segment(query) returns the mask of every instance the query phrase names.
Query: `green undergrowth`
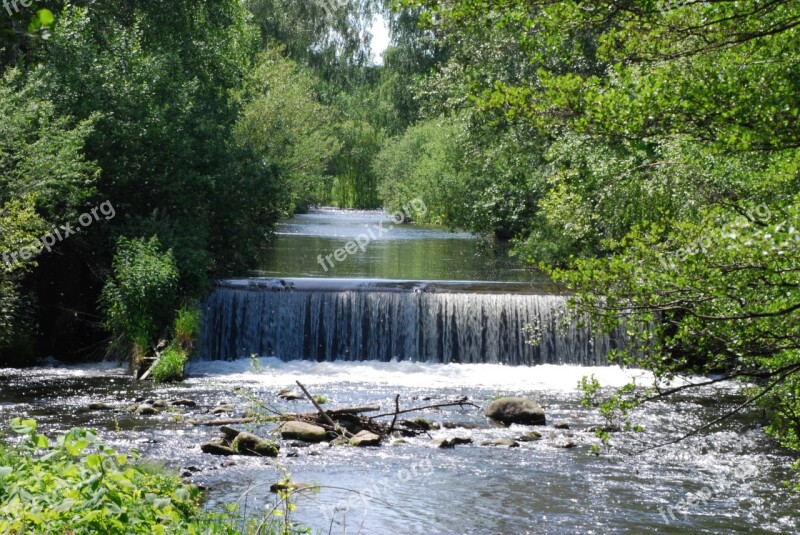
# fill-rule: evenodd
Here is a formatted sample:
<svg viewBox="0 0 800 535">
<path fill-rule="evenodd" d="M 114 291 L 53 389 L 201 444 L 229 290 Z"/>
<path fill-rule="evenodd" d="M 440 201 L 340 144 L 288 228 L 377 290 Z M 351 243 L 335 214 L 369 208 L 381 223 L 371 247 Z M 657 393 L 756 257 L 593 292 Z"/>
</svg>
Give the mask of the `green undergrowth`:
<svg viewBox="0 0 800 535">
<path fill-rule="evenodd" d="M 95 433 L 85 429 L 72 429 L 52 443 L 45 435 L 36 433 L 36 421 L 16 419 L 11 421 L 12 431 L 22 439 L 12 444 L 0 438 L 0 533 L 5 534 L 197 534 L 240 534 L 287 535 L 306 531 L 288 520 L 288 512 L 294 509 L 288 495 L 279 497 L 279 505 L 259 518 L 243 518 L 231 504 L 224 514 L 202 511 L 200 490 L 152 463 L 139 462 L 100 443 Z"/>
</svg>

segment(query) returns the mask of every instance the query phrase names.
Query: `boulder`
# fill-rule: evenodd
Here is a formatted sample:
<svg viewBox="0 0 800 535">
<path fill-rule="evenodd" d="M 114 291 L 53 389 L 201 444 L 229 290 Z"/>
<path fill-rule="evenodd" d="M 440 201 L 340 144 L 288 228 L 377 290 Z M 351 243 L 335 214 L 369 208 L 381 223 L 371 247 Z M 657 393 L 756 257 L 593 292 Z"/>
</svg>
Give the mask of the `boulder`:
<svg viewBox="0 0 800 535">
<path fill-rule="evenodd" d="M 162 400 L 157 400 L 152 403 L 152 407 L 159 409 L 163 409 L 167 408 L 168 405 L 166 401 Z"/>
<path fill-rule="evenodd" d="M 240 432 L 231 444 L 231 448 L 238 453 L 246 455 L 262 456 L 267 457 L 278 457 L 279 446 L 273 442 L 247 432 Z"/>
<path fill-rule="evenodd" d="M 559 422 L 553 425 L 557 429 L 561 429 L 566 430 L 570 429 L 570 427 L 568 423 L 564 422 Z"/>
<path fill-rule="evenodd" d="M 480 445 L 487 446 L 505 446 L 511 448 L 521 447 L 519 443 L 511 439 L 497 438 L 499 439 L 488 440 L 490 441 L 485 441 Z"/>
<path fill-rule="evenodd" d="M 293 401 L 303 399 L 305 396 L 301 393 L 288 389 L 278 392 L 277 396 L 281 399 L 289 401 Z"/>
<path fill-rule="evenodd" d="M 544 411 L 536 401 L 531 399 L 519 397 L 506 397 L 492 401 L 487 408 L 485 412 L 486 416 L 495 421 L 508 425 L 514 424 L 529 425 L 546 425 L 546 419 Z"/>
<path fill-rule="evenodd" d="M 317 443 L 327 440 L 327 433 L 325 429 L 316 425 L 300 421 L 287 421 L 280 426 L 279 430 L 282 438 L 290 440 L 300 440 L 306 442 Z"/>
<path fill-rule="evenodd" d="M 454 437 L 450 440 L 452 440 L 454 445 L 461 445 L 472 444 L 474 440 L 470 437 Z"/>
<path fill-rule="evenodd" d="M 205 442 L 200 445 L 201 451 L 208 454 L 217 455 L 228 456 L 237 454 L 237 452 L 229 446 L 221 439 L 216 439 L 214 440 Z"/>
<path fill-rule="evenodd" d="M 337 438 L 329 442 L 330 447 L 331 446 L 338 446 L 349 445 L 349 439 L 348 439 L 344 437 L 337 437 Z"/>
<path fill-rule="evenodd" d="M 380 445 L 381 440 L 380 436 L 367 430 L 363 430 L 357 434 L 350 439 L 349 443 L 353 446 L 359 447 L 376 446 Z"/>
</svg>

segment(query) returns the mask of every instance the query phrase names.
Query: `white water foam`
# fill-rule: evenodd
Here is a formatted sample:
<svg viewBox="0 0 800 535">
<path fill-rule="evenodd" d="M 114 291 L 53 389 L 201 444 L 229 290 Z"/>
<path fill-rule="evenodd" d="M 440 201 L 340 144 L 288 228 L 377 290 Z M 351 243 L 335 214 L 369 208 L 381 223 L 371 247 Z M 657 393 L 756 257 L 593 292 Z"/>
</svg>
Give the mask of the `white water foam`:
<svg viewBox="0 0 800 535">
<path fill-rule="evenodd" d="M 620 387 L 635 380 L 637 384 L 646 385 L 652 383 L 652 374 L 643 370 L 633 369 L 623 369 L 617 366 L 593 367 L 562 365 L 543 365 L 530 367 L 493 364 L 427 364 L 404 361 L 380 362 L 344 362 L 282 361 L 276 358 L 259 358 L 255 367 L 251 359 L 242 359 L 231 361 L 194 361 L 189 364 L 188 373 L 191 378 L 213 379 L 225 383 L 257 383 L 272 387 L 284 386 L 298 380 L 305 384 L 362 383 L 366 385 L 382 385 L 406 387 L 467 388 L 501 389 L 505 391 L 534 391 L 538 390 L 575 391 L 581 378 L 593 374 L 603 386 Z"/>
</svg>

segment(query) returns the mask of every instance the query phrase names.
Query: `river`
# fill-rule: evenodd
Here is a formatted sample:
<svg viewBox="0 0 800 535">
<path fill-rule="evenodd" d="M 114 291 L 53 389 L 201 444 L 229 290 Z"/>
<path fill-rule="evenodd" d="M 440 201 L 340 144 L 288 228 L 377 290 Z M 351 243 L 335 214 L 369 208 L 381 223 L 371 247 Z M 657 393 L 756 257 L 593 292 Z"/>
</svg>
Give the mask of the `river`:
<svg viewBox="0 0 800 535">
<path fill-rule="evenodd" d="M 63 366 L 56 360 L 30 370 L 0 370 L 0 420 L 19 415 L 35 418 L 46 431 L 57 432 L 78 425 L 99 429 L 103 441 L 124 451 L 134 449 L 185 473 L 191 481 L 209 487 L 208 508 L 236 500 L 252 511 L 275 501 L 268 488 L 287 471 L 296 482 L 319 484 L 319 491 L 299 498 L 295 519 L 322 533 L 461 533 L 792 533 L 800 530 L 797 496 L 781 484 L 790 477 L 793 458 L 764 433 L 754 415 L 745 414 L 681 443 L 637 453 L 648 446 L 665 442 L 718 415 L 741 401 L 736 384 L 720 383 L 698 393 L 648 405 L 635 414 L 645 433 L 613 433 L 612 449 L 595 457 L 589 448 L 599 442 L 588 429 L 603 422 L 598 412 L 582 409 L 576 385 L 582 376 L 593 374 L 607 387 L 648 379 L 647 373 L 603 364 L 603 345 L 572 331 L 565 335 L 579 341 L 566 347 L 545 336 L 540 349 L 528 355 L 537 365 L 508 365 L 486 355 L 495 348 L 485 336 L 493 318 L 484 321 L 480 337 L 468 326 L 475 311 L 499 307 L 498 319 L 507 329 L 513 310 L 549 310 L 548 283 L 506 261 L 486 256 L 486 247 L 469 235 L 403 225 L 325 270 L 318 261 L 385 217 L 379 213 L 323 210 L 284 223 L 256 275 L 273 278 L 270 282 L 248 279 L 249 288 L 219 291 L 250 291 L 239 305 L 216 312 L 233 344 L 206 349 L 206 359 L 191 362 L 188 381 L 177 385 L 135 384 L 114 364 Z M 237 415 L 248 407 L 247 397 L 258 397 L 285 411 L 311 411 L 308 402 L 278 400 L 275 393 L 298 380 L 327 399 L 327 408 L 377 403 L 390 410 L 398 393 L 403 409 L 464 397 L 481 406 L 500 394 L 536 397 L 545 409 L 549 426 L 537 428 L 543 438 L 513 448 L 482 446 L 483 440 L 522 437 L 530 428 L 494 426 L 477 409 L 451 408 L 411 413 L 449 426 L 398 444 L 362 449 L 321 445 L 302 447 L 284 442 L 277 460 L 237 457 L 234 465 L 223 466 L 224 459 L 201 454 L 198 444 L 215 436 L 215 429 L 191 424 L 222 403 L 233 403 Z M 431 294 L 448 302 L 439 314 L 463 324 L 441 332 L 420 321 L 404 330 L 401 322 L 379 336 L 417 340 L 409 346 L 388 344 L 384 355 L 372 355 L 366 340 L 377 333 L 365 318 L 387 323 L 406 302 L 429 302 Z M 297 330 L 262 317 L 250 307 L 251 300 L 268 303 L 301 294 Z M 140 417 L 123 410 L 130 402 L 145 399 L 191 398 L 199 406 Z M 431 448 L 431 439 L 443 436 L 471 437 L 474 443 L 450 449 Z M 367 291 L 372 307 L 390 310 L 352 318 L 364 304 L 351 296 Z M 275 288 L 275 280 L 312 279 L 311 288 Z M 304 344 L 288 342 L 308 340 L 310 325 L 331 335 Z M 90 402 L 107 402 L 120 408 L 115 411 L 88 411 Z M 252 358 L 238 358 L 260 343 L 264 349 Z M 397 347 L 423 348 L 410 359 Z M 321 305 L 339 298 L 335 313 Z M 270 338 L 275 330 L 287 331 L 282 338 Z M 329 278 L 330 288 L 312 281 Z M 437 344 L 417 343 L 438 336 Z M 585 351 L 597 354 L 588 362 Z M 267 435 L 269 427 L 254 430 Z M 232 354 L 218 354 L 230 346 Z"/>
</svg>

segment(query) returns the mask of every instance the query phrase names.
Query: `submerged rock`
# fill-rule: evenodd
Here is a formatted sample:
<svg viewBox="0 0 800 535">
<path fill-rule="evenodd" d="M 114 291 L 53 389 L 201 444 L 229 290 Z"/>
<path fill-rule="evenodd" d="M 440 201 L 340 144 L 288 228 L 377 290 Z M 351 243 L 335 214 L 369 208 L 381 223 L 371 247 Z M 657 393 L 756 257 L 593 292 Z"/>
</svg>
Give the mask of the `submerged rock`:
<svg viewBox="0 0 800 535">
<path fill-rule="evenodd" d="M 453 429 L 460 428 L 469 430 L 473 429 L 477 429 L 480 427 L 476 424 L 467 422 L 443 422 L 442 427 L 446 429 Z"/>
<path fill-rule="evenodd" d="M 557 429 L 561 429 L 565 430 L 570 429 L 570 427 L 568 423 L 564 422 L 559 422 L 553 425 Z"/>
<path fill-rule="evenodd" d="M 380 435 L 378 435 L 369 431 L 363 430 L 350 439 L 349 443 L 353 446 L 359 447 L 376 446 L 380 445 L 381 439 Z"/>
<path fill-rule="evenodd" d="M 138 406 L 135 411 L 135 414 L 140 415 L 156 415 L 160 413 L 160 411 L 152 406 L 143 404 Z"/>
<path fill-rule="evenodd" d="M 553 447 L 563 449 L 570 449 L 576 447 L 576 443 L 572 441 L 565 441 L 567 442 L 562 442 L 553 444 Z"/>
<path fill-rule="evenodd" d="M 537 401 L 531 399 L 519 397 L 504 397 L 496 400 L 490 403 L 485 412 L 485 415 L 495 421 L 508 425 L 514 424 L 529 425 L 546 425 L 546 419 L 544 411 Z"/>
<path fill-rule="evenodd" d="M 491 440 L 482 442 L 481 446 L 503 446 L 511 448 L 521 447 L 519 443 L 511 439 L 499 438 Z"/>
<path fill-rule="evenodd" d="M 217 415 L 234 413 L 235 411 L 234 407 L 229 404 L 221 404 L 213 409 L 212 409 L 211 413 Z"/>
<path fill-rule="evenodd" d="M 93 411 L 102 411 L 115 410 L 116 406 L 108 403 L 100 402 L 93 402 L 88 405 L 88 410 Z"/>
<path fill-rule="evenodd" d="M 451 438 L 439 438 L 433 439 L 430 443 L 432 447 L 442 449 L 449 449 L 455 447 L 455 441 Z"/>
<path fill-rule="evenodd" d="M 327 433 L 325 429 L 316 425 L 300 421 L 287 421 L 280 426 L 279 430 L 282 438 L 290 440 L 300 440 L 306 442 L 317 443 L 327 440 Z"/>
<path fill-rule="evenodd" d="M 289 401 L 293 401 L 303 399 L 305 396 L 301 393 L 288 389 L 286 389 L 279 392 L 277 396 L 281 399 Z"/>
<path fill-rule="evenodd" d="M 426 419 L 427 418 L 419 417 L 408 420 L 404 420 L 401 422 L 404 426 L 412 429 L 425 431 L 438 430 L 441 426 L 437 423 L 433 423 Z"/>
<path fill-rule="evenodd" d="M 536 441 L 542 438 L 542 434 L 535 431 L 531 431 L 521 436 L 515 440 L 522 442 L 531 442 Z"/>
<path fill-rule="evenodd" d="M 314 488 L 314 486 L 309 484 L 296 482 L 286 481 L 283 481 L 272 484 L 270 487 L 270 492 L 274 493 L 283 492 L 289 491 L 294 492 L 305 490 L 310 490 Z"/>
<path fill-rule="evenodd" d="M 197 403 L 191 399 L 187 399 L 183 398 L 185 399 L 179 399 L 171 401 L 171 405 L 181 407 L 196 407 Z"/>
</svg>

